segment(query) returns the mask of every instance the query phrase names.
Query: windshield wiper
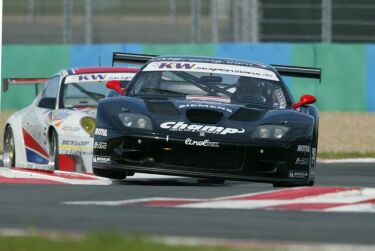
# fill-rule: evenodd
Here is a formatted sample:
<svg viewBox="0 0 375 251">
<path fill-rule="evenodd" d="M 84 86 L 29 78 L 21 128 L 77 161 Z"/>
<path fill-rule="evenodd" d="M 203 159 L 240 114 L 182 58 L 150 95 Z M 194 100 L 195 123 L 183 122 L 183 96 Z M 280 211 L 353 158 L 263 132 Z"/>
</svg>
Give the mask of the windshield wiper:
<svg viewBox="0 0 375 251">
<path fill-rule="evenodd" d="M 232 93 L 227 91 L 226 90 L 215 85 L 215 84 L 208 86 L 209 84 L 194 76 L 185 72 L 171 72 L 174 74 L 184 79 L 185 80 L 192 82 L 192 84 L 193 84 L 204 91 L 205 91 L 210 94 L 215 96 L 219 96 L 218 93 L 221 93 L 226 95 L 230 97 L 232 96 Z M 212 89 L 215 89 L 216 91 L 215 93 Z"/>
<path fill-rule="evenodd" d="M 105 97 L 105 95 L 93 92 L 88 91 L 82 87 L 75 83 L 73 83 L 71 84 L 75 87 L 81 92 L 85 94 L 91 98 L 96 101 L 96 102 Z"/>
<path fill-rule="evenodd" d="M 143 87 L 141 95 L 142 94 L 152 94 L 156 93 L 165 94 L 172 94 L 181 96 L 185 96 L 188 94 L 179 92 L 169 90 L 154 88 L 144 88 Z M 143 93 L 145 91 L 147 92 L 145 93 Z M 149 93 L 147 93 L 149 91 L 151 92 Z"/>
</svg>

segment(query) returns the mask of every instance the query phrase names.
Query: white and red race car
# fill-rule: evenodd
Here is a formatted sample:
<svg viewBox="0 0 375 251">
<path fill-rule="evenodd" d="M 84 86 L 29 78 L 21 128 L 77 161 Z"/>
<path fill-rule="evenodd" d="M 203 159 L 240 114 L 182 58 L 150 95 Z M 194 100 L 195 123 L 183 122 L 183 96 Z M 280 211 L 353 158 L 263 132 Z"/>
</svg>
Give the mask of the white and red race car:
<svg viewBox="0 0 375 251">
<path fill-rule="evenodd" d="M 97 103 L 99 99 L 115 95 L 122 95 L 125 87 L 139 69 L 124 67 L 91 67 L 62 70 L 48 79 L 38 78 L 14 78 L 4 79 L 5 86 L 15 84 L 31 84 L 46 83 L 31 105 L 11 115 L 6 123 L 4 132 L 3 163 L 5 167 L 18 167 L 50 171 L 57 170 L 92 173 L 93 136 L 96 126 L 95 120 Z"/>
</svg>

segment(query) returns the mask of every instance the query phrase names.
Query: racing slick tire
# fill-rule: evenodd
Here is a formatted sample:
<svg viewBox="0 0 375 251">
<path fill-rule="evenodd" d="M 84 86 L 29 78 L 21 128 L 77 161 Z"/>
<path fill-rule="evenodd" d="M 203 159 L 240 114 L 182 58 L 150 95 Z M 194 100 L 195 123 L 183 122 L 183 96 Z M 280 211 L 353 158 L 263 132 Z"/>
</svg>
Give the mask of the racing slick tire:
<svg viewBox="0 0 375 251">
<path fill-rule="evenodd" d="M 49 160 L 48 164 L 49 170 L 59 170 L 59 168 L 58 157 L 59 153 L 58 136 L 55 130 L 52 130 L 49 134 Z"/>
<path fill-rule="evenodd" d="M 280 188 L 285 187 L 283 188 L 289 187 L 293 187 L 308 186 L 312 186 L 314 185 L 314 181 L 307 181 L 309 182 L 305 184 L 290 182 L 275 182 L 273 183 L 273 187 L 277 188 L 278 187 Z"/>
<path fill-rule="evenodd" d="M 9 168 L 14 167 L 15 165 L 15 144 L 14 139 L 13 132 L 10 126 L 7 126 L 6 131 L 5 129 L 3 144 L 4 148 L 3 153 L 3 166 Z"/>
<path fill-rule="evenodd" d="M 107 170 L 103 169 L 93 168 L 93 173 L 98 176 L 105 177 L 111 179 L 120 180 L 124 180 L 127 176 L 127 172 L 111 170 Z"/>
<path fill-rule="evenodd" d="M 197 180 L 199 184 L 207 184 L 218 185 L 222 185 L 224 184 L 226 180 L 222 178 L 208 178 L 204 179 L 199 179 Z"/>
</svg>

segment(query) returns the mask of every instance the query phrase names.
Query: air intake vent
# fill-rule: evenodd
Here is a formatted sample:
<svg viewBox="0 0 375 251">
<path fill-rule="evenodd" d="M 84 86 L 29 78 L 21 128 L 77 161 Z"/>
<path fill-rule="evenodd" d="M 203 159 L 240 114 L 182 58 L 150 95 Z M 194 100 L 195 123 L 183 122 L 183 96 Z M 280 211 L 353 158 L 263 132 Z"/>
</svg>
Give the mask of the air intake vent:
<svg viewBox="0 0 375 251">
<path fill-rule="evenodd" d="M 263 111 L 261 110 L 244 108 L 240 108 L 239 110 L 232 115 L 229 119 L 239 121 L 249 122 L 257 120 L 263 113 Z"/>
<path fill-rule="evenodd" d="M 223 115 L 221 112 L 213 111 L 214 110 L 195 109 L 191 109 L 186 112 L 186 113 L 189 120 L 194 123 L 209 124 L 216 124 L 222 119 Z"/>
</svg>

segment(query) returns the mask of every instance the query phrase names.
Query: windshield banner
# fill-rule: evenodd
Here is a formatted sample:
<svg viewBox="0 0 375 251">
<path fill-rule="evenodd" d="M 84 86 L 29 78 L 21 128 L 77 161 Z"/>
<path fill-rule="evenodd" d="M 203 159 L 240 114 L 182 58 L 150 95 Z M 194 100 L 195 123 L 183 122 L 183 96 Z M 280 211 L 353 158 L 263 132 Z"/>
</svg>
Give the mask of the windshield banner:
<svg viewBox="0 0 375 251">
<path fill-rule="evenodd" d="M 222 74 L 226 74 L 250 77 L 263 79 L 270 80 L 279 81 L 279 80 L 276 74 L 270 70 L 253 67 L 225 64 L 208 63 L 196 62 L 172 61 L 156 61 L 148 64 L 142 71 L 170 71 L 191 72 L 214 73 Z"/>
<path fill-rule="evenodd" d="M 129 81 L 134 77 L 135 73 L 89 73 L 87 74 L 70 75 L 65 78 L 65 84 L 75 83 L 90 82 L 97 82 L 102 81 L 104 82 L 112 80 L 127 81 Z"/>
</svg>

